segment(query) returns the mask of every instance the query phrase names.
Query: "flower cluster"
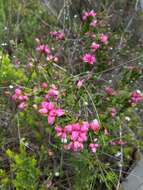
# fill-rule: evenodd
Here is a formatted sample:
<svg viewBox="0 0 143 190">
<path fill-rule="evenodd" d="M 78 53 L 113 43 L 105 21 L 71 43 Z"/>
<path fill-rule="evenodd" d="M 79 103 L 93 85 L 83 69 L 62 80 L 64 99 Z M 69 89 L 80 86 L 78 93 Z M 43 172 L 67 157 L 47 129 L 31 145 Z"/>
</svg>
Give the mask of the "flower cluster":
<svg viewBox="0 0 143 190">
<path fill-rule="evenodd" d="M 64 115 L 64 111 L 60 108 L 56 108 L 54 104 L 52 102 L 44 101 L 43 101 L 40 106 L 39 113 L 48 118 L 48 123 L 49 125 L 53 125 L 55 121 L 56 117 L 60 117 Z"/>
<path fill-rule="evenodd" d="M 95 18 L 96 14 L 94 11 L 95 10 L 92 10 L 88 12 L 84 12 L 82 17 L 83 21 L 87 21 L 88 19 L 88 18 L 92 17 L 90 18 Z"/>
<path fill-rule="evenodd" d="M 36 51 L 40 53 L 40 54 L 49 55 L 51 52 L 48 46 L 49 45 L 41 44 L 37 46 Z"/>
<path fill-rule="evenodd" d="M 27 108 L 27 104 L 28 96 L 22 93 L 21 89 L 17 88 L 16 87 L 15 92 L 12 96 L 12 100 L 16 102 L 17 104 L 18 102 L 18 108 L 22 110 L 25 110 L 23 109 Z"/>
<path fill-rule="evenodd" d="M 92 54 L 94 53 L 99 49 L 101 45 L 100 46 L 99 42 L 106 45 L 108 44 L 108 36 L 102 33 L 101 34 L 97 32 L 97 34 L 94 34 L 96 33 L 91 31 L 93 30 L 94 32 L 94 29 L 97 25 L 96 12 L 95 14 L 94 10 L 92 10 L 88 12 L 84 12 L 82 18 L 85 23 L 86 21 L 86 23 L 89 27 L 89 32 L 85 33 L 88 35 L 93 37 L 92 38 L 96 39 L 98 42 L 98 43 L 94 41 L 92 43 L 90 46 L 91 52 L 93 53 L 87 53 L 83 55 L 82 60 L 82 61 L 91 65 L 93 65 L 96 61 L 96 56 Z"/>
<path fill-rule="evenodd" d="M 60 117 L 64 115 L 65 114 L 63 109 L 59 108 L 56 108 L 53 102 L 51 101 L 57 101 L 59 97 L 59 91 L 55 84 L 52 84 L 48 91 L 47 92 L 42 103 L 41 104 L 39 110 L 39 114 L 40 112 L 43 116 L 47 116 L 48 120 L 48 124 L 52 126 L 55 121 L 56 117 Z M 45 91 L 48 86 L 48 84 L 46 83 L 42 83 L 41 86 Z"/>
<path fill-rule="evenodd" d="M 51 31 L 50 34 L 51 36 L 58 40 L 64 40 L 65 38 L 65 36 L 63 32 L 59 31 Z"/>
<path fill-rule="evenodd" d="M 135 90 L 137 91 L 132 92 L 129 102 L 132 106 L 137 104 L 141 102 L 142 100 L 143 102 L 143 96 L 139 90 Z"/>
<path fill-rule="evenodd" d="M 100 126 L 97 120 L 95 119 L 90 123 L 86 121 L 81 123 L 76 123 L 67 125 L 63 128 L 60 126 L 56 126 L 55 129 L 57 137 L 58 137 L 62 140 L 60 141 L 67 144 L 64 145 L 64 147 L 66 150 L 71 150 L 75 152 L 80 151 L 82 151 L 84 148 L 84 141 L 85 143 L 88 139 L 88 134 L 89 130 L 91 130 L 95 133 L 96 133 L 100 130 Z M 94 143 L 90 143 L 89 146 L 90 150 L 94 153 L 95 153 L 98 146 L 98 145 Z"/>
</svg>

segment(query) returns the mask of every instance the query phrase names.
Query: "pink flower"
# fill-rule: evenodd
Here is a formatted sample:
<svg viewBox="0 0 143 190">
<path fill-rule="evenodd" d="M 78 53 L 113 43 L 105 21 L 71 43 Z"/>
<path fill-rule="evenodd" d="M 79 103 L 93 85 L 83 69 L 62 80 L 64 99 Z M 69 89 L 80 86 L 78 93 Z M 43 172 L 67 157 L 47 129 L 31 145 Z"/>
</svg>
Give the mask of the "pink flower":
<svg viewBox="0 0 143 190">
<path fill-rule="evenodd" d="M 76 141 L 78 139 L 79 133 L 78 131 L 73 131 L 71 134 L 71 140 Z"/>
<path fill-rule="evenodd" d="M 99 131 L 100 130 L 100 126 L 98 121 L 99 120 L 95 119 L 90 123 L 90 127 L 95 133 Z"/>
<path fill-rule="evenodd" d="M 44 82 L 44 83 L 41 84 L 41 86 L 44 90 L 45 89 L 48 87 L 48 84 Z"/>
<path fill-rule="evenodd" d="M 71 147 L 74 152 L 81 151 L 83 148 L 83 144 L 77 141 L 74 141 L 71 146 Z"/>
<path fill-rule="evenodd" d="M 109 96 L 113 96 L 117 94 L 116 93 L 113 89 L 112 87 L 107 87 L 106 86 L 105 91 Z"/>
<path fill-rule="evenodd" d="M 48 92 L 45 97 L 47 99 L 51 98 L 52 96 L 56 102 L 58 100 L 59 92 L 58 90 L 54 88 L 50 88 Z"/>
<path fill-rule="evenodd" d="M 80 80 L 77 82 L 77 86 L 79 90 L 83 85 L 84 81 L 84 80 L 83 78 L 83 80 Z"/>
<path fill-rule="evenodd" d="M 111 114 L 112 118 L 116 118 L 115 117 L 117 113 L 117 109 L 113 107 L 111 110 Z"/>
<path fill-rule="evenodd" d="M 90 142 L 89 147 L 92 153 L 96 153 L 97 149 L 99 146 L 99 145 L 95 143 L 91 143 Z"/>
<path fill-rule="evenodd" d="M 65 114 L 64 110 L 61 109 L 61 108 L 57 108 L 59 109 L 56 109 L 56 113 L 58 117 L 60 117 L 64 115 Z"/>
<path fill-rule="evenodd" d="M 48 46 L 43 44 L 39 45 L 36 49 L 36 51 L 42 54 L 46 54 L 44 55 L 50 54 L 51 51 L 50 50 Z"/>
<path fill-rule="evenodd" d="M 27 103 L 25 102 L 21 102 L 18 106 L 19 109 L 23 110 L 27 107 Z"/>
<path fill-rule="evenodd" d="M 41 108 L 40 110 L 39 108 L 39 113 L 43 115 L 47 115 L 48 111 L 46 108 Z"/>
<path fill-rule="evenodd" d="M 142 100 L 143 102 L 143 96 L 140 91 L 137 90 L 133 92 L 132 91 L 129 102 L 131 105 L 135 105 L 141 102 Z"/>
<path fill-rule="evenodd" d="M 72 129 L 76 131 L 80 131 L 81 127 L 79 123 L 74 123 L 76 124 L 72 124 Z"/>
<path fill-rule="evenodd" d="M 54 31 L 50 32 L 50 35 L 56 39 L 59 40 L 64 40 L 65 38 L 65 36 L 63 32 L 57 31 Z"/>
<path fill-rule="evenodd" d="M 92 55 L 88 53 L 87 53 L 83 56 L 82 60 L 84 60 L 82 61 L 91 65 L 93 65 L 96 61 L 96 60 L 95 56 Z"/>
<path fill-rule="evenodd" d="M 94 28 L 94 26 L 95 28 L 97 24 L 97 20 L 95 18 L 90 24 L 90 26 Z"/>
<path fill-rule="evenodd" d="M 67 133 L 71 133 L 73 129 L 72 125 L 68 124 L 70 125 L 67 125 L 64 127 L 64 131 Z"/>
<path fill-rule="evenodd" d="M 108 42 L 108 38 L 106 34 L 105 36 L 102 32 L 102 34 L 100 34 L 99 38 L 102 43 L 107 44 Z"/>
<path fill-rule="evenodd" d="M 80 132 L 88 132 L 90 126 L 88 122 L 83 122 L 80 130 L 82 131 Z"/>
<path fill-rule="evenodd" d="M 100 45 L 94 42 L 93 42 L 90 47 L 91 47 L 91 48 L 94 53 L 98 48 L 99 50 Z"/>
<path fill-rule="evenodd" d="M 93 19 L 96 15 L 96 12 L 95 14 L 94 10 L 89 11 L 91 12 L 84 12 L 82 17 L 83 21 L 86 21 L 89 17 L 93 17 Z"/>
<path fill-rule="evenodd" d="M 104 129 L 104 133 L 106 136 L 110 135 L 109 130 L 108 132 L 107 128 Z"/>
<path fill-rule="evenodd" d="M 22 92 L 21 91 L 19 88 L 16 88 L 15 91 L 15 95 L 17 96 L 21 95 Z"/>
<path fill-rule="evenodd" d="M 53 125 L 54 121 L 55 123 L 55 118 L 57 117 L 50 115 L 48 115 L 48 123 L 49 125 Z"/>
</svg>

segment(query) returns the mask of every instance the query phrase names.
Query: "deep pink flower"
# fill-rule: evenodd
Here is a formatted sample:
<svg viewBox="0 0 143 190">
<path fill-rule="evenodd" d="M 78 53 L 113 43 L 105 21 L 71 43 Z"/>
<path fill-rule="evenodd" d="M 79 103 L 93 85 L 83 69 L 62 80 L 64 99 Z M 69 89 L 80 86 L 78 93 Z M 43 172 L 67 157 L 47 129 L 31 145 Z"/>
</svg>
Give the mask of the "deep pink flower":
<svg viewBox="0 0 143 190">
<path fill-rule="evenodd" d="M 91 65 L 93 65 L 96 61 L 96 59 L 94 55 L 87 53 L 83 56 L 82 60 L 84 60 L 82 61 Z"/>
<path fill-rule="evenodd" d="M 48 124 L 50 125 L 54 125 L 52 124 L 56 121 L 55 120 L 56 117 L 52 115 L 48 115 Z"/>
<path fill-rule="evenodd" d="M 133 92 L 132 91 L 129 102 L 131 105 L 135 105 L 143 101 L 143 96 L 140 91 L 137 90 Z"/>
</svg>

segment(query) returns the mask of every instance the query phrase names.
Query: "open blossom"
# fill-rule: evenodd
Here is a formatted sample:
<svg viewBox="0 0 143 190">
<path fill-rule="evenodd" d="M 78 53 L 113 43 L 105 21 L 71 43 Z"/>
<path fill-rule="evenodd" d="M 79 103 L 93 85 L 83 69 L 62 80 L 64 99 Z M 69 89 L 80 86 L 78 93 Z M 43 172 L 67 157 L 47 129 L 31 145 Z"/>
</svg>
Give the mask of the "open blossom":
<svg viewBox="0 0 143 190">
<path fill-rule="evenodd" d="M 21 92 L 23 91 L 19 88 L 16 88 L 14 94 L 12 96 L 12 100 L 16 102 L 17 104 L 18 102 L 18 108 L 21 110 L 25 110 L 23 109 L 27 108 L 28 104 L 27 105 L 28 96 Z"/>
<path fill-rule="evenodd" d="M 96 59 L 94 55 L 87 53 L 82 57 L 83 62 L 87 63 L 91 65 L 93 65 L 96 61 Z"/>
<path fill-rule="evenodd" d="M 83 78 L 83 80 L 79 80 L 77 83 L 77 88 L 79 89 L 83 86 L 84 80 Z"/>
<path fill-rule="evenodd" d="M 115 96 L 116 94 L 116 93 L 113 88 L 109 86 L 110 87 L 106 87 L 105 90 L 105 92 L 110 96 Z"/>
<path fill-rule="evenodd" d="M 107 44 L 108 43 L 108 39 L 107 35 L 106 35 L 102 33 L 103 34 L 100 34 L 99 38 L 102 43 Z"/>
<path fill-rule="evenodd" d="M 46 95 L 45 97 L 48 101 L 51 97 L 52 98 L 56 101 L 58 100 L 59 92 L 56 86 L 54 85 L 52 85 L 50 89 L 49 89 L 47 94 Z"/>
<path fill-rule="evenodd" d="M 94 53 L 97 49 L 99 49 L 100 45 L 94 42 L 93 42 L 90 47 Z"/>
<path fill-rule="evenodd" d="M 27 109 L 27 103 L 25 102 L 21 102 L 18 106 L 19 109 L 24 110 L 26 107 Z"/>
<path fill-rule="evenodd" d="M 38 48 L 37 46 L 36 51 L 40 53 L 45 55 L 50 54 L 51 51 L 50 50 L 48 46 L 49 45 L 40 44 L 42 45 L 38 45 Z"/>
<path fill-rule="evenodd" d="M 48 124 L 51 125 L 53 125 L 55 121 L 56 118 L 59 117 L 63 116 L 65 114 L 64 110 L 60 108 L 56 108 L 52 102 L 42 102 L 40 106 L 39 113 L 44 116 L 46 116 L 48 120 Z"/>
<path fill-rule="evenodd" d="M 96 153 L 97 149 L 99 146 L 97 143 L 91 143 L 90 142 L 89 147 L 92 153 Z"/>
<path fill-rule="evenodd" d="M 112 118 L 116 118 L 115 117 L 117 114 L 117 109 L 113 107 L 111 110 L 111 114 Z"/>
<path fill-rule="evenodd" d="M 68 145 L 67 143 L 64 147 L 66 150 L 71 150 L 75 152 L 83 150 L 84 146 L 84 144 L 83 143 L 87 141 L 87 134 L 89 129 L 89 125 L 90 126 L 88 122 L 84 122 L 80 123 L 75 123 L 67 125 L 63 128 L 59 127 L 61 128 L 55 128 L 57 136 L 61 139 L 62 142 L 63 134 L 65 138 L 65 135 L 67 139 L 69 139 Z"/>
<path fill-rule="evenodd" d="M 83 21 L 86 21 L 89 17 L 93 17 L 93 19 L 96 15 L 97 14 L 93 11 L 95 10 L 92 10 L 88 12 L 84 12 L 82 17 Z"/>
<path fill-rule="evenodd" d="M 48 85 L 47 83 L 43 82 L 41 85 L 42 89 L 47 89 Z"/>
<path fill-rule="evenodd" d="M 141 102 L 142 100 L 143 102 L 143 96 L 140 91 L 137 90 L 133 92 L 132 91 L 131 96 L 129 102 L 131 105 L 135 105 Z"/>
<path fill-rule="evenodd" d="M 51 31 L 50 34 L 51 36 L 58 40 L 64 40 L 65 38 L 65 36 L 63 32 L 59 31 Z"/>
<path fill-rule="evenodd" d="M 91 27 L 95 28 L 97 24 L 97 20 L 95 18 L 90 24 Z"/>
<path fill-rule="evenodd" d="M 90 124 L 90 128 L 96 133 L 97 132 L 100 130 L 100 125 L 97 119 L 94 119 Z"/>
</svg>

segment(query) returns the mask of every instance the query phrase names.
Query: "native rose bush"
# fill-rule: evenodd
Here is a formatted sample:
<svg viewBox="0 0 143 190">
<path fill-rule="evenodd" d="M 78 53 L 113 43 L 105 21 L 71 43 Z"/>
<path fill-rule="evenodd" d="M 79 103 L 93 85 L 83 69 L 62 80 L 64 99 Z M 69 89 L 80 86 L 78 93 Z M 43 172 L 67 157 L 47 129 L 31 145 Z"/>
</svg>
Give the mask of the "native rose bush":
<svg viewBox="0 0 143 190">
<path fill-rule="evenodd" d="M 99 121 L 97 118 L 92 121 L 81 121 L 73 123 L 67 123 L 64 125 L 59 124 L 59 121 L 64 119 L 67 115 L 67 111 L 62 108 L 58 103 L 60 95 L 60 92 L 58 88 L 55 84 L 49 84 L 46 82 L 42 82 L 38 90 L 38 87 L 34 87 L 32 90 L 32 93 L 24 92 L 25 90 L 18 87 L 15 90 L 12 96 L 12 101 L 14 101 L 20 111 L 25 111 L 32 105 L 33 108 L 36 108 L 37 112 L 42 116 L 47 118 L 47 125 L 52 128 L 54 128 L 54 132 L 56 136 L 63 144 L 64 149 L 75 152 L 80 152 L 87 149 L 93 153 L 96 153 L 97 149 L 102 145 L 98 142 L 98 138 L 102 133 L 106 136 L 110 136 L 110 133 L 107 128 L 102 126 L 102 121 Z M 102 46 L 108 45 L 108 40 L 109 40 L 107 35 L 102 33 L 92 34 L 92 30 L 96 29 L 98 22 L 96 17 L 96 13 L 92 10 L 93 11 L 83 13 L 83 25 L 85 24 L 88 30 L 85 35 L 89 32 L 93 39 L 92 43 L 88 47 L 89 52 L 87 52 L 83 55 L 81 60 L 83 64 L 96 65 L 96 52 L 99 51 Z M 44 56 L 46 61 L 49 63 L 59 63 L 59 57 L 56 56 L 56 52 L 54 54 L 48 44 L 43 44 L 37 39 L 38 44 L 36 50 L 39 56 Z M 126 103 L 130 106 L 135 106 L 143 101 L 143 96 L 139 90 L 132 92 L 128 95 L 128 99 Z M 66 38 L 64 33 L 60 31 L 53 31 L 48 34 L 52 38 L 58 41 L 62 41 Z M 118 93 L 110 86 L 106 86 L 104 90 L 107 98 L 110 97 L 114 97 L 114 98 L 118 97 Z M 116 107 L 112 107 L 110 110 L 110 115 L 111 119 L 115 119 L 118 114 L 118 111 Z M 35 104 L 34 101 L 33 94 L 39 90 L 39 96 L 42 100 L 40 104 Z M 81 90 L 85 83 L 85 79 L 77 80 L 76 89 Z M 124 145 L 125 143 L 121 138 L 120 140 L 110 141 L 109 142 L 110 145 Z M 32 104 L 29 102 L 32 101 Z"/>
</svg>

